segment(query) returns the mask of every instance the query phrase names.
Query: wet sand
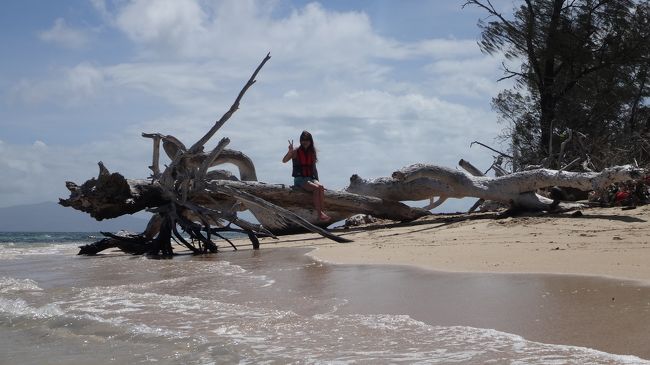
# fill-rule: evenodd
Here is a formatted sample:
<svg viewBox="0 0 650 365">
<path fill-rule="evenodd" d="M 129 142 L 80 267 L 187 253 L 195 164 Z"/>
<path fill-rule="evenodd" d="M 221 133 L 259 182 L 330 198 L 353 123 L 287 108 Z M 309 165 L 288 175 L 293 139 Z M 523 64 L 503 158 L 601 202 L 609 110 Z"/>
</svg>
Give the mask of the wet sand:
<svg viewBox="0 0 650 365">
<path fill-rule="evenodd" d="M 371 308 L 379 313 L 409 313 L 413 318 L 429 324 L 448 326 L 458 325 L 492 329 L 520 335 L 528 340 L 546 343 L 586 347 L 617 354 L 631 354 L 650 360 L 650 287 L 639 287 L 633 283 L 587 277 L 547 275 L 483 274 L 440 273 L 437 277 L 428 277 L 426 272 L 415 276 L 411 274 L 386 284 L 385 276 L 391 276 L 390 272 L 375 279 L 376 285 L 357 289 L 365 294 L 363 301 L 356 303 L 342 310 L 360 310 L 364 307 Z M 387 291 L 392 294 L 387 300 Z"/>
<path fill-rule="evenodd" d="M 337 230 L 338 234 L 353 239 L 353 243 L 339 244 L 311 235 L 283 237 L 278 241 L 267 239 L 262 241 L 262 250 L 274 247 L 306 247 L 314 249 L 309 255 L 322 261 L 343 264 L 372 264 L 405 265 L 442 272 L 456 272 L 463 284 L 455 280 L 436 282 L 436 287 L 426 288 L 426 282 L 404 278 L 394 297 L 395 303 L 384 305 L 412 309 L 416 319 L 446 325 L 467 325 L 504 331 L 521 335 L 527 339 L 548 343 L 584 346 L 618 354 L 631 354 L 650 359 L 650 241 L 650 206 L 633 209 L 603 208 L 583 210 L 583 216 L 562 215 L 495 219 L 492 215 L 429 217 L 407 225 L 378 226 L 369 230 Z M 374 287 L 364 289 L 374 306 L 383 306 L 370 293 L 386 290 L 380 279 Z"/>
</svg>

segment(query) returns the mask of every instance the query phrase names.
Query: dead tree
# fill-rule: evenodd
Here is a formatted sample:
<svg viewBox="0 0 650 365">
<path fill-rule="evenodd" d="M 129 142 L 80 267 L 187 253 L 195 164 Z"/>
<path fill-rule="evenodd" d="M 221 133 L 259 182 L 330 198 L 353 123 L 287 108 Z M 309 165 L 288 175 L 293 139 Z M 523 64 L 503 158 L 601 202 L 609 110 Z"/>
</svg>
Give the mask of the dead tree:
<svg viewBox="0 0 650 365">
<path fill-rule="evenodd" d="M 128 179 L 118 173 L 112 173 L 100 162 L 98 176 L 80 185 L 66 182 L 71 197 L 60 200 L 60 204 L 89 213 L 96 220 L 108 219 L 145 210 L 154 213 L 144 232 L 139 234 L 119 235 L 104 233 L 107 238 L 81 248 L 80 254 L 92 255 L 106 249 L 115 247 L 132 254 L 173 255 L 172 240 L 195 253 L 217 252 L 216 237 L 237 248 L 223 233 L 237 232 L 248 236 L 255 249 L 259 248 L 258 237 L 269 237 L 299 231 L 311 231 L 338 242 L 350 241 L 326 231 L 312 208 L 310 193 L 294 187 L 258 182 L 253 161 L 242 152 L 226 149 L 230 140 L 223 137 L 212 151 L 204 151 L 204 146 L 237 110 L 244 94 L 255 82 L 255 77 L 271 56 L 267 55 L 258 66 L 229 109 L 203 137 L 189 147 L 173 136 L 156 133 L 145 133 L 141 135 L 154 141 L 150 179 Z M 335 222 L 360 213 L 397 221 L 410 221 L 430 214 L 429 210 L 450 198 L 474 197 L 531 209 L 548 209 L 552 201 L 535 194 L 536 189 L 552 186 L 564 186 L 592 189 L 638 177 L 642 171 L 628 166 L 614 167 L 598 173 L 579 173 L 542 169 L 520 172 L 494 178 L 471 175 L 464 172 L 433 165 L 416 164 L 394 172 L 391 177 L 365 180 L 356 175 L 351 177 L 349 186 L 343 191 L 325 190 L 325 211 Z M 227 171 L 210 169 L 225 163 L 235 164 L 239 171 L 239 177 Z M 430 204 L 423 209 L 411 207 L 400 202 L 430 199 Z M 236 214 L 249 209 L 260 223 L 247 222 Z M 160 145 L 171 161 L 162 172 L 160 166 Z M 481 171 L 466 167 L 476 175 Z"/>
<path fill-rule="evenodd" d="M 403 200 L 420 200 L 433 196 L 453 198 L 473 197 L 500 202 L 515 208 L 527 210 L 549 210 L 556 205 L 552 200 L 536 194 L 537 190 L 553 186 L 568 187 L 589 191 L 602 189 L 613 183 L 637 179 L 644 175 L 645 170 L 628 165 L 611 167 L 600 172 L 573 172 L 544 169 L 538 169 L 518 172 L 497 177 L 475 176 L 465 172 L 435 165 L 415 164 L 394 172 L 391 178 L 365 180 L 354 175 L 346 191 L 384 198 Z"/>
</svg>

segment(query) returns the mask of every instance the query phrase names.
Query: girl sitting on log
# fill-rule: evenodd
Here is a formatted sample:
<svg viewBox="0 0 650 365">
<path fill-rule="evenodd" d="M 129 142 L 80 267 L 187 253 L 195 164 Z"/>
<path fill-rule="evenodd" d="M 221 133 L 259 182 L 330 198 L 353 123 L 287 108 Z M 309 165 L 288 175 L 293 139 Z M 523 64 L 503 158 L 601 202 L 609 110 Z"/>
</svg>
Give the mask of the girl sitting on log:
<svg viewBox="0 0 650 365">
<path fill-rule="evenodd" d="M 323 212 L 324 190 L 324 186 L 319 183 L 317 169 L 316 170 L 317 155 L 312 136 L 309 132 L 303 131 L 300 136 L 300 147 L 294 149 L 293 140 L 289 141 L 288 151 L 282 160 L 283 164 L 292 159 L 293 167 L 292 175 L 294 178 L 294 185 L 313 193 L 313 200 L 315 209 L 319 220 L 323 222 L 328 222 L 331 218 Z"/>
</svg>

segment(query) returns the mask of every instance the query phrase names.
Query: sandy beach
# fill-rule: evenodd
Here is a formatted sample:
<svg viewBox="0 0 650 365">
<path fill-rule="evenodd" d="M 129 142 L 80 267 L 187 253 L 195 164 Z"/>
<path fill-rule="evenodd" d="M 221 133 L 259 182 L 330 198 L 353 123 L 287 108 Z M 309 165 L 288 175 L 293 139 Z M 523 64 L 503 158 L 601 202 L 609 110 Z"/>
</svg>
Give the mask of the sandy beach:
<svg viewBox="0 0 650 365">
<path fill-rule="evenodd" d="M 552 215 L 528 215 L 499 219 L 489 212 L 470 215 L 436 215 L 405 224 L 375 224 L 369 229 L 335 229 L 336 233 L 351 239 L 353 243 L 339 244 L 312 234 L 282 237 L 278 240 L 264 239 L 262 245 L 286 247 L 315 247 L 310 255 L 325 262 L 352 264 L 386 264 L 409 265 L 432 270 L 456 272 L 525 273 L 569 274 L 606 277 L 635 280 L 650 284 L 650 223 L 650 206 L 643 206 L 624 211 L 621 207 L 583 209 L 577 217 L 575 212 Z"/>
</svg>

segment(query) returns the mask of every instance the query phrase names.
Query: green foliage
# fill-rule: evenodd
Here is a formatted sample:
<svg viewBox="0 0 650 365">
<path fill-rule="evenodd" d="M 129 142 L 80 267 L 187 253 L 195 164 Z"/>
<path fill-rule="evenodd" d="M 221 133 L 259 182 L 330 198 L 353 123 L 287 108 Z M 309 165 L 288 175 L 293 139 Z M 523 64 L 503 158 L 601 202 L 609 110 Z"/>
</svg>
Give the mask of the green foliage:
<svg viewBox="0 0 650 365">
<path fill-rule="evenodd" d="M 493 101 L 493 106 L 505 124 L 504 137 L 510 140 L 515 167 L 542 163 L 550 167 L 557 167 L 576 158 L 589 159 L 595 168 L 600 169 L 615 164 L 630 163 L 635 159 L 642 165 L 650 164 L 650 45 L 650 0 L 525 0 L 516 2 L 511 18 L 501 14 L 489 0 L 468 0 L 465 5 L 477 6 L 487 12 L 488 17 L 478 22 L 482 32 L 479 44 L 482 51 L 489 54 L 502 55 L 508 60 L 520 60 L 520 68 L 516 70 L 504 66 L 504 78 L 515 79 L 515 88 L 501 92 Z M 575 131 L 577 136 L 567 143 L 559 156 L 561 145 L 570 130 Z"/>
</svg>

